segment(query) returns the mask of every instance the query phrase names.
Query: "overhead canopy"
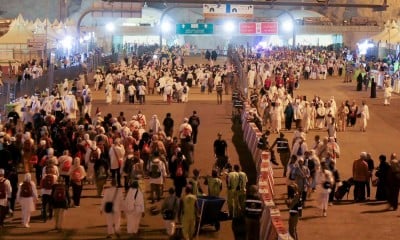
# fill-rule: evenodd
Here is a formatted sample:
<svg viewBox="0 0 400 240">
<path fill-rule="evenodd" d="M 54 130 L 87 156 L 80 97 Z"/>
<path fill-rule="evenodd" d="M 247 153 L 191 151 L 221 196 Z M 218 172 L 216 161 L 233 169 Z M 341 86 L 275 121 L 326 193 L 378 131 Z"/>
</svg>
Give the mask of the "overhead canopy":
<svg viewBox="0 0 400 240">
<path fill-rule="evenodd" d="M 400 37 L 400 29 L 398 24 L 396 21 L 393 21 L 389 23 L 388 21 L 385 25 L 385 26 L 384 30 L 376 35 L 372 36 L 373 37 L 369 38 L 375 42 L 380 42 L 395 43 L 399 41 Z"/>
<path fill-rule="evenodd" d="M 22 17 L 19 16 L 10 26 L 10 28 L 8 32 L 0 38 L 0 44 L 26 44 L 28 40 L 28 39 L 32 38 L 33 33 L 29 26 L 27 26 L 27 22 L 24 21 Z"/>
</svg>

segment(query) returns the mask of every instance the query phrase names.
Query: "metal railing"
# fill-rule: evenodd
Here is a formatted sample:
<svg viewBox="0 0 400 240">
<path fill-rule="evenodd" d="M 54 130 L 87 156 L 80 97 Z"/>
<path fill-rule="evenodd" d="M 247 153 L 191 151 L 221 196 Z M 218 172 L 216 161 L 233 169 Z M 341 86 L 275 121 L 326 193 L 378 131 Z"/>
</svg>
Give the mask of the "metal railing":
<svg viewBox="0 0 400 240">
<path fill-rule="evenodd" d="M 16 77 L 9 78 L 4 81 L 3 86 L 0 86 L 0 112 L 3 116 L 8 113 L 6 113 L 6 105 L 12 102 L 18 98 L 26 94 L 29 96 L 33 95 L 36 92 L 43 92 L 47 87 L 50 91 L 54 84 L 59 84 L 65 79 L 73 80 L 77 77 L 82 73 L 90 73 L 94 71 L 99 67 L 107 66 L 110 63 L 117 62 L 118 58 L 118 55 L 101 56 L 100 53 L 92 56 L 88 59 L 86 69 L 81 65 L 73 66 L 65 68 L 51 70 L 51 68 L 42 76 L 36 79 L 24 80 L 18 81 Z"/>
</svg>

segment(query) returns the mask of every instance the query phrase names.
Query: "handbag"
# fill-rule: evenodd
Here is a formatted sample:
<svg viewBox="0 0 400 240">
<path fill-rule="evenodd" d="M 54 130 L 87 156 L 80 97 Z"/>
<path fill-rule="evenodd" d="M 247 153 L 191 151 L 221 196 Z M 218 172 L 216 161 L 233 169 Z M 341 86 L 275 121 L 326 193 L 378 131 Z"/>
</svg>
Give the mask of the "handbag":
<svg viewBox="0 0 400 240">
<path fill-rule="evenodd" d="M 32 155 L 29 162 L 31 162 L 29 163 L 34 165 L 38 163 L 38 156 L 36 155 Z"/>
<path fill-rule="evenodd" d="M 118 188 L 116 188 L 114 194 L 112 201 L 109 201 L 105 203 L 104 210 L 105 213 L 112 213 L 113 211 L 113 206 L 116 196 L 118 192 Z"/>
</svg>

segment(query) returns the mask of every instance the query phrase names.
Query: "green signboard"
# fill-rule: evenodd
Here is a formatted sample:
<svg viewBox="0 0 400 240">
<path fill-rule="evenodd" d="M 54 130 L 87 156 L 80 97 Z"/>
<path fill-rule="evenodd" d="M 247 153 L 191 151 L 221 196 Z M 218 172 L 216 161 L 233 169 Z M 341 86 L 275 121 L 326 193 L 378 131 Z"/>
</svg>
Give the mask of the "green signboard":
<svg viewBox="0 0 400 240">
<path fill-rule="evenodd" d="M 190 24 L 176 24 L 176 34 L 186 34 L 190 35 L 191 34 L 213 34 L 213 24 L 194 23 Z"/>
</svg>

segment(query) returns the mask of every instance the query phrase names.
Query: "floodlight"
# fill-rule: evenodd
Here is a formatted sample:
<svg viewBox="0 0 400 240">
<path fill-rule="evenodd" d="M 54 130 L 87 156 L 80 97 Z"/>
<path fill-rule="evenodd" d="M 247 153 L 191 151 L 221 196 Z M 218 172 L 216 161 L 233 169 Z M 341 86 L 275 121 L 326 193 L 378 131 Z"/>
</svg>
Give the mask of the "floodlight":
<svg viewBox="0 0 400 240">
<path fill-rule="evenodd" d="M 63 48 L 67 49 L 71 49 L 72 47 L 72 37 L 70 36 L 66 36 L 61 42 L 61 43 L 63 47 Z"/>
<path fill-rule="evenodd" d="M 226 21 L 225 23 L 224 21 L 223 27 L 224 31 L 228 33 L 230 33 L 234 32 L 235 28 L 235 26 L 234 22 L 230 21 Z"/>
<path fill-rule="evenodd" d="M 107 30 L 107 31 L 112 32 L 114 31 L 115 27 L 113 23 L 107 23 L 109 24 L 105 24 L 107 25 L 105 26 Z"/>
<path fill-rule="evenodd" d="M 166 21 L 162 23 L 161 28 L 162 32 L 166 33 L 171 31 L 172 27 L 172 25 L 167 21 Z"/>
<path fill-rule="evenodd" d="M 289 32 L 293 31 L 294 26 L 293 25 L 293 21 L 289 19 L 285 20 L 282 24 L 282 28 L 285 32 Z"/>
</svg>

